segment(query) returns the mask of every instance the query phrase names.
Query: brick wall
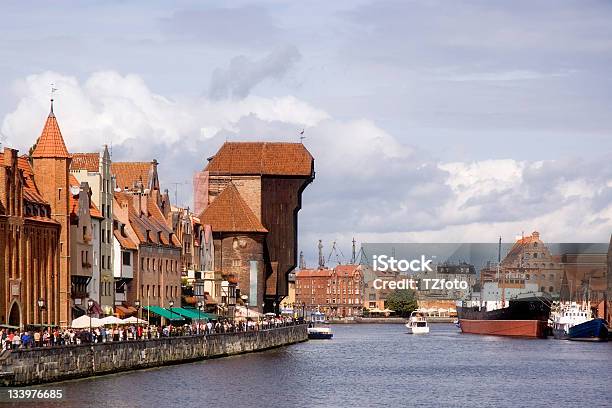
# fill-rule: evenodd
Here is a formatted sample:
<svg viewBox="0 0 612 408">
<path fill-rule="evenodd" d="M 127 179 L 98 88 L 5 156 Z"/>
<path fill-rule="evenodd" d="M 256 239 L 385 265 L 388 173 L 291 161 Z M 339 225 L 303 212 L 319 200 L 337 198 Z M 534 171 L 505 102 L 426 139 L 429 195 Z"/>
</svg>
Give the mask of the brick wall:
<svg viewBox="0 0 612 408">
<path fill-rule="evenodd" d="M 90 345 L 78 345 L 25 350 L 5 351 L 0 354 L 0 378 L 5 386 L 24 385 L 57 381 L 74 378 L 81 378 L 97 375 L 160 366 L 258 351 L 279 347 L 307 340 L 307 332 L 305 324 L 255 332 L 220 334 L 216 335 L 166 338 L 142 341 L 115 342 Z"/>
</svg>

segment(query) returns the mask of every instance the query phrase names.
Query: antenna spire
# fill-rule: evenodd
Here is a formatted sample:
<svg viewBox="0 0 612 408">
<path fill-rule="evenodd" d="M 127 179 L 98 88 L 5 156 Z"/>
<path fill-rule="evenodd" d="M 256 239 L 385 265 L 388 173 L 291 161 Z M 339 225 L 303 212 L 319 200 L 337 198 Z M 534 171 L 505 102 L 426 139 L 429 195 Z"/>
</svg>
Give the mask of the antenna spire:
<svg viewBox="0 0 612 408">
<path fill-rule="evenodd" d="M 51 101 L 50 108 L 50 115 L 53 116 L 54 114 L 53 108 L 54 100 L 54 93 L 59 89 L 55 88 L 55 83 L 51 83 L 51 94 L 50 103 Z"/>
</svg>

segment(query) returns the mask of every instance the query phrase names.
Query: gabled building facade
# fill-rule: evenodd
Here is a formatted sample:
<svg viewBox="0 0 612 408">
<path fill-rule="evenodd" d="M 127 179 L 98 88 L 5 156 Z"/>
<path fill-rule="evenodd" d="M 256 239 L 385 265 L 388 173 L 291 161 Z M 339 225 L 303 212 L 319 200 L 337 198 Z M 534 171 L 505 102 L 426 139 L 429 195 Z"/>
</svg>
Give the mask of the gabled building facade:
<svg viewBox="0 0 612 408">
<path fill-rule="evenodd" d="M 98 304 L 95 311 L 99 311 L 99 300 L 92 297 L 88 289 L 95 278 L 100 279 L 99 259 L 96 244 L 100 241 L 99 236 L 100 231 L 99 227 L 102 217 L 91 198 L 91 191 L 87 182 L 78 182 L 74 176 L 70 176 L 70 230 L 71 238 L 70 242 L 71 268 L 71 297 L 72 319 L 88 313 L 87 299 L 93 299 Z"/>
<path fill-rule="evenodd" d="M 167 221 L 171 209 L 167 193 L 162 194 L 159 189 L 159 182 L 157 172 L 157 160 L 149 163 L 119 162 L 112 163 L 112 173 L 116 178 L 118 188 L 114 195 L 114 234 L 122 259 L 119 271 L 115 271 L 116 280 L 121 284 L 120 293 L 124 293 L 124 306 L 131 307 L 135 300 L 139 300 L 142 306 L 157 306 L 168 307 L 170 300 L 180 305 L 181 297 L 181 243 L 172 229 L 168 226 Z"/>
<path fill-rule="evenodd" d="M 204 223 L 208 223 L 208 207 L 223 196 L 225 190 L 231 186 L 233 198 L 238 195 L 249 211 L 242 204 L 226 214 L 229 220 L 236 216 L 258 220 L 257 231 L 238 231 L 232 226 L 233 231 L 222 231 L 212 225 L 213 232 L 226 234 L 216 239 L 215 248 L 215 259 L 225 258 L 225 263 L 217 264 L 223 271 L 241 269 L 238 286 L 242 293 L 257 290 L 257 296 L 251 296 L 249 302 L 252 307 L 265 303 L 265 311 L 271 311 L 273 304 L 278 305 L 283 298 L 288 295 L 288 275 L 297 265 L 297 217 L 301 204 L 301 193 L 314 178 L 314 159 L 302 143 L 244 142 L 226 142 L 210 160 L 205 169 L 194 177 L 194 189 L 195 211 Z M 241 252 L 242 256 L 225 257 L 216 252 L 222 249 Z M 264 270 L 253 270 L 261 264 Z M 256 282 L 246 277 L 258 277 Z"/>
<path fill-rule="evenodd" d="M 66 269 L 60 269 L 60 223 L 53 219 L 51 206 L 42 195 L 35 181 L 33 169 L 27 156 L 18 157 L 17 150 L 6 148 L 0 154 L 0 324 L 20 327 L 26 324 L 66 324 L 69 312 L 69 276 Z M 38 300 L 44 300 L 42 309 L 38 305 Z"/>
<path fill-rule="evenodd" d="M 112 314 L 115 303 L 115 283 L 113 275 L 113 264 L 114 260 L 113 245 L 113 194 L 115 186 L 114 178 L 111 171 L 111 157 L 106 145 L 101 152 L 89 153 L 73 153 L 72 158 L 70 172 L 79 182 L 87 182 L 91 191 L 91 198 L 93 203 L 99 210 L 102 218 L 95 221 L 99 223 L 99 241 L 94 251 L 97 255 L 94 259 L 95 265 L 99 272 L 99 278 L 94 277 L 89 286 L 90 292 L 96 295 L 96 300 L 100 305 L 105 314 Z M 96 287 L 91 287 L 95 283 Z"/>
</svg>

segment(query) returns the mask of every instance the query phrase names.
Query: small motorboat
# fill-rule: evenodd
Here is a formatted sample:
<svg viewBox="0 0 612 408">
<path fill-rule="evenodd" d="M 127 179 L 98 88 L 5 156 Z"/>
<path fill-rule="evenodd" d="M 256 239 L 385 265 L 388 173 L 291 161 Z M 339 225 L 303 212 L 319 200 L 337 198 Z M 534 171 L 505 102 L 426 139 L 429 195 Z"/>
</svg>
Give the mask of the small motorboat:
<svg viewBox="0 0 612 408">
<path fill-rule="evenodd" d="M 429 333 L 430 329 L 427 320 L 425 316 L 422 312 L 413 311 L 410 316 L 408 321 L 405 325 L 408 330 L 408 334 L 425 334 Z"/>
<path fill-rule="evenodd" d="M 322 327 L 316 325 L 324 324 L 326 323 L 325 314 L 317 310 L 311 314 L 310 319 L 308 330 L 308 339 L 319 340 L 332 339 L 333 335 L 332 330 L 328 327 Z"/>
<path fill-rule="evenodd" d="M 333 334 L 330 328 L 324 327 L 310 327 L 306 330 L 308 330 L 308 337 L 309 339 L 318 340 L 333 339 Z"/>
</svg>

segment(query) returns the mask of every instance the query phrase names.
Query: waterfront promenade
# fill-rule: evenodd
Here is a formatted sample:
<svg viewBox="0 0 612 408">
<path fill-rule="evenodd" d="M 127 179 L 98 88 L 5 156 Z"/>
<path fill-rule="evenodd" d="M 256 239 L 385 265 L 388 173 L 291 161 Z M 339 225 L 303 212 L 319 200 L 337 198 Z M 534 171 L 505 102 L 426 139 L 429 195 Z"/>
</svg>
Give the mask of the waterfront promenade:
<svg viewBox="0 0 612 408">
<path fill-rule="evenodd" d="M 150 339 L 62 345 L 58 346 L 13 349 L 0 352 L 0 377 L 3 386 L 18 386 L 49 382 L 107 374 L 130 370 L 161 366 L 259 351 L 301 342 L 307 340 L 306 324 L 291 323 L 263 329 L 217 333 L 162 337 Z"/>
</svg>

